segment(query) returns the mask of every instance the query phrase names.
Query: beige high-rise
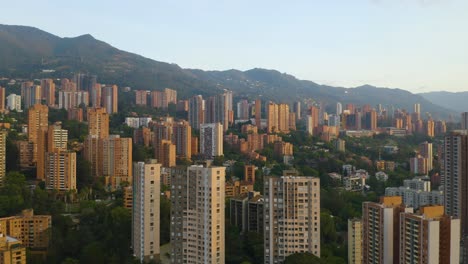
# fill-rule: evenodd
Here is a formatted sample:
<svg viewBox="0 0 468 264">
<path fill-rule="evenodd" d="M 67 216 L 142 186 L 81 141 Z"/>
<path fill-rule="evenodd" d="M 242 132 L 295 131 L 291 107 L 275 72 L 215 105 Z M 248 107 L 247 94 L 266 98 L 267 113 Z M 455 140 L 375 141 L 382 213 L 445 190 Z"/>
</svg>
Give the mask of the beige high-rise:
<svg viewBox="0 0 468 264">
<path fill-rule="evenodd" d="M 179 158 L 184 158 L 190 160 L 192 155 L 191 148 L 192 133 L 192 129 L 190 125 L 187 121 L 180 121 L 182 122 L 177 122 L 173 124 L 172 129 L 173 129 L 172 138 L 172 143 L 175 144 L 176 148 L 176 153 Z"/>
<path fill-rule="evenodd" d="M 157 164 L 155 160 L 150 160 L 146 162 L 140 162 L 134 163 L 133 170 L 133 189 L 132 228 L 132 244 L 134 256 L 142 262 L 148 262 L 153 260 L 158 261 L 160 253 L 160 174 L 161 164 Z"/>
<path fill-rule="evenodd" d="M 159 156 L 157 158 L 158 162 L 162 164 L 163 167 L 172 167 L 176 165 L 176 146 L 169 140 L 161 140 L 160 145 L 159 144 L 160 149 L 158 152 Z"/>
<path fill-rule="evenodd" d="M 103 155 L 102 144 L 102 140 L 96 135 L 88 135 L 84 142 L 83 151 L 83 155 L 84 159 L 90 163 L 91 169 L 91 175 L 94 177 L 99 177 L 103 175 L 102 168 Z"/>
<path fill-rule="evenodd" d="M 61 128 L 61 124 L 50 125 L 47 129 L 42 129 L 38 132 L 37 151 L 37 179 L 45 179 L 47 167 L 46 166 L 46 157 L 48 152 L 61 151 L 67 151 L 68 135 L 68 131 Z"/>
<path fill-rule="evenodd" d="M 351 264 L 362 264 L 362 220 L 360 219 L 348 219 L 348 263 Z"/>
<path fill-rule="evenodd" d="M 6 174 L 6 144 L 7 132 L 5 131 L 0 131 L 0 187 L 3 186 Z"/>
<path fill-rule="evenodd" d="M 207 263 L 218 264 L 225 264 L 225 192 L 224 188 L 225 184 L 225 167 L 204 167 L 200 165 L 193 165 L 188 168 L 186 173 L 182 172 L 176 173 L 172 176 L 171 197 L 171 243 L 172 247 L 171 254 L 171 263 L 184 263 L 203 264 Z"/>
<path fill-rule="evenodd" d="M 56 101 L 55 96 L 55 84 L 52 79 L 42 79 L 41 82 L 41 99 L 45 100 L 47 106 L 54 106 Z"/>
<path fill-rule="evenodd" d="M 5 106 L 6 94 L 6 90 L 5 88 L 0 86 L 0 112 L 6 111 L 5 110 Z"/>
<path fill-rule="evenodd" d="M 45 166 L 45 173 L 46 189 L 52 189 L 63 191 L 76 190 L 76 153 L 71 151 L 64 151 L 56 149 L 56 150 L 46 153 Z"/>
<path fill-rule="evenodd" d="M 38 104 L 37 104 L 28 109 L 28 139 L 29 141 L 37 144 L 38 138 L 38 134 L 41 129 L 47 129 L 48 127 L 48 107 L 44 105 Z"/>
<path fill-rule="evenodd" d="M 307 252 L 320 257 L 320 181 L 318 178 L 293 176 L 282 176 L 280 177 L 270 177 L 266 179 L 264 186 L 264 236 L 265 264 L 282 263 L 287 256 L 296 253 L 302 253 Z"/>
<path fill-rule="evenodd" d="M 33 143 L 33 156 L 36 163 L 37 171 L 37 179 L 44 180 L 44 174 L 45 154 L 47 150 L 47 143 L 48 117 L 48 107 L 40 104 L 36 104 L 29 108 L 28 113 L 28 140 Z"/>
<path fill-rule="evenodd" d="M 99 138 L 107 138 L 109 135 L 109 116 L 105 108 L 88 108 L 87 112 L 88 128 L 89 133 L 87 134 L 96 136 Z"/>
<path fill-rule="evenodd" d="M 102 147 L 102 176 L 109 177 L 108 182 L 113 188 L 120 186 L 120 183 L 125 182 L 132 182 L 132 138 L 121 138 L 117 135 L 111 135 L 110 138 L 102 139 L 102 144 L 98 144 Z"/>
</svg>

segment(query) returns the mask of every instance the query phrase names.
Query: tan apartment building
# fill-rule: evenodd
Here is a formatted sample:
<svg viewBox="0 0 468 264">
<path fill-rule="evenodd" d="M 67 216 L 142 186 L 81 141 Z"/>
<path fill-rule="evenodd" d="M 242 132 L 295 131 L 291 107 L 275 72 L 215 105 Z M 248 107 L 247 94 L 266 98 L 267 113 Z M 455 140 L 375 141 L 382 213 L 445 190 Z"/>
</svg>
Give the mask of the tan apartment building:
<svg viewBox="0 0 468 264">
<path fill-rule="evenodd" d="M 0 131 L 0 187 L 2 187 L 5 179 L 6 173 L 6 144 L 7 132 L 5 131 Z"/>
<path fill-rule="evenodd" d="M 161 165 L 154 160 L 149 160 L 146 162 L 134 162 L 133 171 L 134 178 L 133 183 L 133 196 L 134 202 L 132 212 L 132 244 L 134 256 L 142 262 L 159 261 L 160 253 L 160 173 Z"/>
<path fill-rule="evenodd" d="M 400 236 L 399 240 L 400 250 L 399 263 L 430 264 L 456 264 L 460 263 L 460 219 L 454 219 L 444 214 L 444 206 L 426 206 L 421 208 L 419 213 L 404 213 L 400 214 Z"/>
<path fill-rule="evenodd" d="M 56 150 L 46 153 L 45 166 L 45 175 L 46 189 L 53 189 L 63 191 L 76 190 L 76 153 L 71 151 L 66 151 Z"/>
<path fill-rule="evenodd" d="M 51 223 L 52 216 L 48 215 L 34 215 L 32 208 L 27 210 L 23 210 L 21 214 L 17 216 L 15 216 L 0 218 L 0 233 L 9 236 L 13 237 L 21 241 L 24 246 L 31 249 L 35 249 L 39 250 L 47 248 L 49 244 Z"/>
<path fill-rule="evenodd" d="M 318 178 L 293 176 L 282 176 L 280 177 L 269 177 L 265 180 L 264 187 L 264 226 L 265 264 L 281 263 L 290 255 L 296 253 L 303 253 L 307 252 L 320 257 L 320 181 Z"/>
<path fill-rule="evenodd" d="M 93 135 L 98 137 L 99 138 L 107 138 L 109 135 L 109 114 L 107 113 L 105 108 L 88 108 L 87 112 L 88 130 L 88 135 Z"/>
<path fill-rule="evenodd" d="M 362 264 L 362 219 L 348 219 L 348 263 L 351 264 Z"/>
<path fill-rule="evenodd" d="M 116 188 L 123 182 L 132 182 L 132 139 L 130 138 L 122 138 L 118 135 L 112 135 L 107 138 L 99 140 L 103 143 L 98 144 L 102 147 L 102 176 L 107 177 L 107 182 L 112 188 Z"/>
<path fill-rule="evenodd" d="M 26 249 L 18 239 L 5 235 L 0 233 L 0 264 L 26 264 Z"/>
<path fill-rule="evenodd" d="M 362 248 L 363 264 L 379 263 L 388 264 L 397 264 L 399 260 L 399 221 L 398 221 L 400 213 L 405 212 L 413 212 L 413 208 L 407 208 L 403 205 L 401 196 L 388 196 L 384 197 L 380 197 L 380 203 L 368 202 L 363 203 L 362 237 L 363 241 Z"/>
<path fill-rule="evenodd" d="M 207 263 L 218 264 L 225 264 L 225 196 L 224 192 L 225 174 L 225 167 L 215 167 L 198 165 L 194 165 L 187 168 L 187 172 L 180 171 L 172 175 L 171 196 L 171 263 L 184 263 L 203 264 Z"/>
</svg>

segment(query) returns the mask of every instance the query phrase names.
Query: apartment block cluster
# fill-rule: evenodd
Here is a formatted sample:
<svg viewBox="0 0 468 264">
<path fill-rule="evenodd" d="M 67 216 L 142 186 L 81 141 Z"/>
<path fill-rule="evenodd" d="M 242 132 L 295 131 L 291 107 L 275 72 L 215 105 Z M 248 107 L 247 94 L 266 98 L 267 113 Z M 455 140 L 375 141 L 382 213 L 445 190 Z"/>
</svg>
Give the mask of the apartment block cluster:
<svg viewBox="0 0 468 264">
<path fill-rule="evenodd" d="M 8 217 L 0 218 L 0 263 L 5 263 L 26 264 L 26 250 L 31 255 L 45 256 L 49 245 L 52 224 L 50 215 L 34 215 L 32 208 L 27 210 L 23 210 L 20 215 Z"/>
<path fill-rule="evenodd" d="M 382 196 L 379 203 L 367 202 L 363 203 L 363 210 L 362 219 L 348 219 L 348 263 L 449 263 L 453 264 L 460 263 L 460 232 L 461 224 L 460 219 L 447 215 L 442 205 L 433 205 L 423 206 L 417 211 L 405 205 L 401 196 Z"/>
<path fill-rule="evenodd" d="M 348 241 L 349 263 L 465 263 L 468 259 L 468 162 L 468 132 L 467 121 L 468 113 L 462 113 L 462 130 L 455 130 L 446 134 L 441 148 L 438 155 L 442 173 L 440 190 L 431 190 L 431 182 L 427 176 L 419 176 L 412 179 L 404 180 L 404 186 L 387 188 L 385 192 L 386 196 L 378 203 L 367 202 L 363 204 L 363 214 L 362 219 L 351 219 L 348 223 Z M 413 173 L 423 174 L 432 168 L 428 164 L 432 165 L 432 143 L 425 142 L 420 145 L 419 154 L 424 160 L 424 166 L 411 165 Z M 421 171 L 414 171 L 416 167 L 423 167 Z"/>
<path fill-rule="evenodd" d="M 75 74 L 73 81 L 61 78 L 59 86 L 51 79 L 45 79 L 35 82 L 28 81 L 21 83 L 21 95 L 10 94 L 7 99 L 7 104 L 5 109 L 5 88 L 0 88 L 0 111 L 21 111 L 23 105 L 28 114 L 27 126 L 22 129 L 27 135 L 27 140 L 20 140 L 16 141 L 20 157 L 19 164 L 22 169 L 36 168 L 36 176 L 39 181 L 44 181 L 47 189 L 53 189 L 61 191 L 67 191 L 76 189 L 76 153 L 68 148 L 68 130 L 62 129 L 60 121 L 49 125 L 49 108 L 64 109 L 68 111 L 68 118 L 80 121 L 85 121 L 84 115 L 89 116 L 91 135 L 102 120 L 95 121 L 96 112 L 116 113 L 118 108 L 118 94 L 116 85 L 102 85 L 96 82 L 96 76 L 84 74 Z M 0 184 L 2 183 L 5 173 L 5 155 L 1 155 L 0 170 Z M 6 132 L 0 132 L 0 152 L 5 151 L 5 140 Z"/>
<path fill-rule="evenodd" d="M 264 234 L 265 252 L 265 263 L 282 263 L 289 254 L 307 252 L 320 256 L 320 183 L 318 178 L 295 176 L 269 177 L 264 181 L 263 196 L 249 188 L 242 188 L 238 185 L 228 191 L 229 185 L 226 181 L 226 167 L 213 166 L 209 160 L 194 165 L 173 167 L 168 170 L 155 160 L 134 163 L 133 185 L 124 189 L 124 203 L 132 212 L 133 221 L 132 244 L 134 254 L 139 260 L 147 262 L 160 259 L 161 250 L 159 246 L 160 232 L 159 207 L 162 183 L 169 177 L 171 212 L 170 236 L 171 244 L 170 258 L 171 263 L 225 263 L 225 200 L 230 192 L 229 216 L 231 224 L 239 227 L 242 232 L 255 232 Z M 246 165 L 242 185 L 255 183 L 255 166 Z"/>
</svg>

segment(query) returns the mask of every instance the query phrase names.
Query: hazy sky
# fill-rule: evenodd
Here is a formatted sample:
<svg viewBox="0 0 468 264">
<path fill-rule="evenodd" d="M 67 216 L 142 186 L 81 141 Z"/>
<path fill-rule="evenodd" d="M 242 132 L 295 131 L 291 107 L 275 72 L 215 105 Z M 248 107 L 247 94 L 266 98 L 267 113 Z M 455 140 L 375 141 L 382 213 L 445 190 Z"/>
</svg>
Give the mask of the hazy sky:
<svg viewBox="0 0 468 264">
<path fill-rule="evenodd" d="M 200 68 L 205 70 L 248 69 L 256 67 L 274 69 L 323 84 L 350 87 L 368 84 L 386 87 L 397 87 L 416 92 L 436 90 L 459 91 L 468 90 L 468 0 L 306 0 L 302 1 L 250 0 L 199 0 L 195 1 L 123 0 L 86 0 L 74 1 L 54 0 L 40 1 L 2 0 L 1 7 L 0 23 L 34 26 L 62 37 L 71 37 L 88 33 L 120 49 L 131 51 L 156 60 L 175 63 L 185 68 Z"/>
</svg>

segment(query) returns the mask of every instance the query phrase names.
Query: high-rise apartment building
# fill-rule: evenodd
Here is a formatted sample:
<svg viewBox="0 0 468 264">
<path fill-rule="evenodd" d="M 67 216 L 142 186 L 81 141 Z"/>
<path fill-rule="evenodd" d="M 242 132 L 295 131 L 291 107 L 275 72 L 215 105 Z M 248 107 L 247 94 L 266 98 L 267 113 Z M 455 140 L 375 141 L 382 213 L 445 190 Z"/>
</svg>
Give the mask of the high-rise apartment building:
<svg viewBox="0 0 468 264">
<path fill-rule="evenodd" d="M 103 143 L 99 144 L 102 150 L 102 176 L 107 177 L 107 183 L 114 188 L 118 187 L 123 182 L 132 182 L 132 138 L 122 138 L 118 135 L 112 135 L 107 138 L 99 140 Z M 99 157 L 99 151 L 98 154 Z"/>
<path fill-rule="evenodd" d="M 44 100 L 45 100 L 47 106 L 54 106 L 56 101 L 55 96 L 55 84 L 53 80 L 51 79 L 42 79 L 41 82 L 41 99 Z"/>
<path fill-rule="evenodd" d="M 161 121 L 153 124 L 153 145 L 155 152 L 155 157 L 158 161 L 158 162 L 162 163 L 161 161 L 163 158 L 163 154 L 161 151 L 163 150 L 162 145 L 162 140 L 172 140 L 173 128 L 173 122 L 171 121 Z"/>
<path fill-rule="evenodd" d="M 77 90 L 81 90 L 90 92 L 95 86 L 97 83 L 97 76 L 95 75 L 91 75 L 82 73 L 78 73 L 74 75 L 74 82 L 76 85 Z"/>
<path fill-rule="evenodd" d="M 91 175 L 94 177 L 99 177 L 103 175 L 102 168 L 103 156 L 102 144 L 102 140 L 96 135 L 88 135 L 85 140 L 83 146 L 83 151 L 82 151 L 84 159 L 89 162 L 91 169 Z"/>
<path fill-rule="evenodd" d="M 464 243 L 464 245 L 462 249 L 464 257 L 466 258 L 468 231 L 468 147 L 468 130 L 461 130 L 457 131 L 454 131 L 444 137 L 443 157 L 443 164 L 441 184 L 443 187 L 445 212 L 450 215 L 461 219 L 461 238 Z"/>
<path fill-rule="evenodd" d="M 316 134 L 318 133 L 318 129 L 320 112 L 319 108 L 316 106 L 311 106 L 310 109 L 310 114 L 312 118 L 312 129 L 315 135 Z"/>
<path fill-rule="evenodd" d="M 248 120 L 250 116 L 249 115 L 249 106 L 250 108 L 249 102 L 245 99 L 244 99 L 237 103 L 237 118 L 240 120 Z"/>
<path fill-rule="evenodd" d="M 68 136 L 68 131 L 64 129 L 62 129 L 61 124 L 57 123 L 52 125 L 51 124 L 48 128 L 47 133 L 47 142 L 46 151 L 62 150 L 63 151 L 67 150 Z"/>
<path fill-rule="evenodd" d="M 223 156 L 223 126 L 219 123 L 212 123 L 210 124 L 205 124 L 201 125 L 200 132 L 200 153 L 206 157 L 211 158 L 218 156 Z"/>
<path fill-rule="evenodd" d="M 23 82 L 21 88 L 21 97 L 22 97 L 24 101 L 24 105 L 25 109 L 27 109 L 37 104 L 41 104 L 41 86 L 37 85 L 35 85 L 31 82 Z"/>
<path fill-rule="evenodd" d="M 135 100 L 136 105 L 143 106 L 147 106 L 147 99 L 148 91 L 144 90 L 136 90 L 135 93 Z"/>
<path fill-rule="evenodd" d="M 306 118 L 306 131 L 308 135 L 313 135 L 314 131 L 314 129 L 313 124 L 314 126 L 313 117 L 311 115 L 307 115 Z"/>
<path fill-rule="evenodd" d="M 362 241 L 363 239 L 362 249 L 363 263 L 386 263 L 390 264 L 394 263 L 398 263 L 399 249 L 399 221 L 398 221 L 400 213 L 407 211 L 412 212 L 412 208 L 405 208 L 402 203 L 402 197 L 398 196 L 381 197 L 381 198 L 379 203 L 369 202 L 363 202 L 362 229 L 363 234 Z"/>
<path fill-rule="evenodd" d="M 421 118 L 420 113 L 421 115 L 421 108 L 419 103 L 415 103 L 417 104 L 414 104 L 414 110 L 413 108 L 414 118 L 415 116 L 414 120 L 420 120 Z"/>
<path fill-rule="evenodd" d="M 270 102 L 267 106 L 267 133 L 273 133 L 278 132 L 279 126 L 278 107 L 278 105 L 272 102 Z"/>
<path fill-rule="evenodd" d="M 0 86 L 0 112 L 4 112 L 6 110 L 5 106 L 6 96 L 6 90 L 5 88 Z"/>
<path fill-rule="evenodd" d="M 90 106 L 96 108 L 102 107 L 102 88 L 101 84 L 96 83 L 93 87 L 89 93 L 90 101 Z"/>
<path fill-rule="evenodd" d="M 290 124 L 289 120 L 290 116 L 289 109 L 289 105 L 285 104 L 279 104 L 278 107 L 278 132 L 281 132 L 288 133 L 290 129 Z"/>
<path fill-rule="evenodd" d="M 49 152 L 45 153 L 45 180 L 47 189 L 53 189 L 63 191 L 76 190 L 76 153 L 71 151 L 64 151 L 56 149 L 56 150 Z"/>
<path fill-rule="evenodd" d="M 255 124 L 260 130 L 261 126 L 261 114 L 262 109 L 261 105 L 261 101 L 260 99 L 256 99 L 255 102 Z"/>
<path fill-rule="evenodd" d="M 190 125 L 187 121 L 177 122 L 173 123 L 172 128 L 172 142 L 176 147 L 176 155 L 180 158 L 182 158 L 190 160 L 192 155 L 191 147 L 192 133 L 192 129 Z"/>
<path fill-rule="evenodd" d="M 426 142 L 419 144 L 419 154 L 423 157 L 427 159 L 427 170 L 430 171 L 433 169 L 433 148 L 432 143 Z"/>
<path fill-rule="evenodd" d="M 88 130 L 88 135 L 91 135 L 96 136 L 99 138 L 107 138 L 109 135 L 109 116 L 105 108 L 88 108 L 87 112 Z"/>
<path fill-rule="evenodd" d="M 171 195 L 171 263 L 184 263 L 203 264 L 207 263 L 218 264 L 225 264 L 225 219 L 225 167 L 204 167 L 198 164 L 188 167 L 186 174 L 182 171 L 172 176 Z"/>
<path fill-rule="evenodd" d="M 362 247 L 363 257 L 362 262 L 349 262 L 353 263 L 439 263 L 458 264 L 460 255 L 460 220 L 444 214 L 444 208 L 440 205 L 423 206 L 416 214 L 413 209 L 401 203 L 401 197 L 397 196 L 381 197 L 380 203 L 364 202 L 363 207 L 362 232 Z M 359 243 L 355 243 L 356 237 L 351 233 L 355 231 L 349 220 L 348 233 L 349 256 L 352 261 L 352 254 L 359 252 Z"/>
<path fill-rule="evenodd" d="M 229 126 L 229 106 L 228 108 L 229 102 L 229 93 L 226 93 L 210 97 L 206 100 L 205 105 L 205 123 L 221 123 L 223 126 L 223 131 L 227 130 Z M 231 109 L 232 107 L 232 99 L 231 101 Z"/>
<path fill-rule="evenodd" d="M 418 263 L 437 264 L 441 263 L 454 264 L 460 264 L 460 219 L 454 219 L 444 214 L 444 206 L 426 206 L 421 208 L 420 213 L 402 213 L 398 219 L 400 228 L 399 236 L 399 263 Z"/>
<path fill-rule="evenodd" d="M 11 94 L 7 96 L 7 107 L 10 111 L 11 110 L 21 111 L 21 95 Z"/>
<path fill-rule="evenodd" d="M 201 95 L 199 95 L 193 97 L 189 99 L 189 103 L 188 118 L 190 124 L 193 128 L 198 130 L 199 129 L 201 124 L 205 123 L 205 103 Z"/>
<path fill-rule="evenodd" d="M 231 198 L 229 202 L 230 206 L 230 224 L 239 228 L 243 232 L 253 232 L 262 233 L 264 232 L 263 225 L 263 205 L 264 207 L 263 198 L 259 192 L 249 191 L 248 193 L 244 193 L 236 197 Z"/>
<path fill-rule="evenodd" d="M 463 130 L 467 130 L 468 128 L 468 112 L 464 112 L 462 113 L 461 114 L 461 129 Z"/>
<path fill-rule="evenodd" d="M 2 187 L 5 179 L 6 173 L 6 144 L 7 132 L 5 131 L 0 131 L 0 187 Z"/>
<path fill-rule="evenodd" d="M 28 139 L 29 141 L 37 144 L 38 139 L 39 135 L 39 131 L 42 129 L 47 129 L 48 125 L 48 107 L 44 105 L 38 104 L 37 104 L 33 106 L 28 110 Z"/>
<path fill-rule="evenodd" d="M 59 102 L 58 107 L 62 109 L 66 109 L 67 111 L 71 109 L 76 108 L 83 106 L 87 107 L 89 104 L 89 93 L 86 91 L 60 91 L 59 94 Z"/>
<path fill-rule="evenodd" d="M 301 103 L 300 101 L 296 101 L 293 106 L 293 110 L 296 115 L 297 120 L 301 120 L 302 118 L 302 114 Z"/>
<path fill-rule="evenodd" d="M 157 159 L 159 163 L 161 163 L 163 167 L 172 167 L 176 165 L 176 146 L 170 141 L 172 140 L 161 140 L 159 146 L 158 156 L 156 156 Z"/>
<path fill-rule="evenodd" d="M 133 186 L 132 231 L 132 243 L 134 256 L 142 262 L 158 261 L 160 253 L 160 173 L 161 165 L 154 160 L 150 160 L 146 162 L 138 162 L 133 164 Z"/>
<path fill-rule="evenodd" d="M 283 176 L 281 177 L 268 177 L 264 185 L 264 230 L 265 264 L 282 263 L 290 254 L 307 252 L 320 257 L 320 179 L 311 177 Z"/>
<path fill-rule="evenodd" d="M 244 165 L 244 181 L 254 184 L 255 182 L 255 175 L 257 168 L 255 165 Z"/>
<path fill-rule="evenodd" d="M 165 88 L 164 91 L 152 91 L 151 94 L 151 106 L 155 108 L 158 108 L 167 109 L 169 104 L 177 104 L 177 91 L 167 88 Z"/>
<path fill-rule="evenodd" d="M 374 131 L 377 130 L 377 113 L 374 108 L 368 112 L 366 112 L 365 117 L 366 125 L 366 129 Z"/>
<path fill-rule="evenodd" d="M 361 264 L 363 263 L 362 256 L 362 219 L 348 219 L 348 263 L 351 264 Z"/>
<path fill-rule="evenodd" d="M 339 102 L 337 102 L 336 107 L 336 115 L 341 115 L 343 111 L 342 104 Z"/>
<path fill-rule="evenodd" d="M 102 107 L 106 109 L 107 113 L 111 114 L 113 113 L 117 113 L 118 111 L 118 89 L 117 85 L 112 85 L 110 86 L 106 86 L 102 87 L 101 98 L 102 104 L 101 102 Z"/>
</svg>

